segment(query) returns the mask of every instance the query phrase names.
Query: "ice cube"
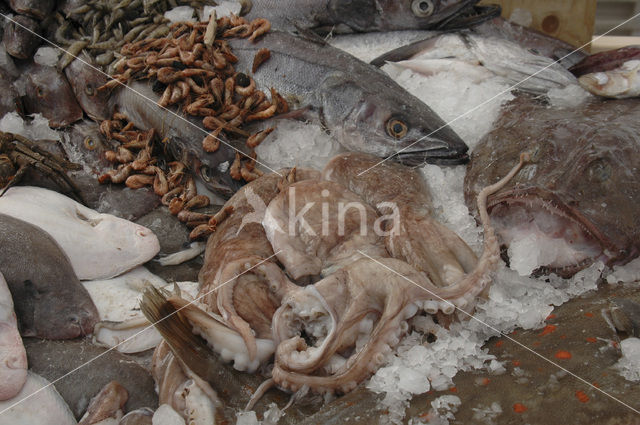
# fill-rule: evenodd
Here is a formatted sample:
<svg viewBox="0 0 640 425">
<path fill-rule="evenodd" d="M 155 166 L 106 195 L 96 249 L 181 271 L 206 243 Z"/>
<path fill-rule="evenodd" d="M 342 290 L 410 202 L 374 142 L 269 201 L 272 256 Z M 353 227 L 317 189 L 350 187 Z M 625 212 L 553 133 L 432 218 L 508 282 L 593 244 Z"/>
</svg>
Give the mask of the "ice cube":
<svg viewBox="0 0 640 425">
<path fill-rule="evenodd" d="M 56 66 L 61 51 L 59 49 L 51 47 L 40 47 L 34 55 L 34 63 L 45 66 Z"/>
<path fill-rule="evenodd" d="M 170 10 L 169 10 L 164 13 L 164 17 L 172 22 L 195 22 L 194 15 L 194 9 L 189 6 L 179 6 Z"/>
</svg>

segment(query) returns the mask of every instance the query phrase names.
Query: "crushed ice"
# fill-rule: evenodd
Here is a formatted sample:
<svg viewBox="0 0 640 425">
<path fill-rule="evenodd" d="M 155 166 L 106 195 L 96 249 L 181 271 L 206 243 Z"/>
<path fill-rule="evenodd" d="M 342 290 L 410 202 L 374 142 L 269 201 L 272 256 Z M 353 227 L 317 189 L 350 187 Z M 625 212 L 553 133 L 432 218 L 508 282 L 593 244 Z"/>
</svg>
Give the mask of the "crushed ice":
<svg viewBox="0 0 640 425">
<path fill-rule="evenodd" d="M 622 356 L 618 362 L 614 366 L 625 379 L 634 382 L 640 382 L 640 339 L 638 338 L 630 337 L 620 342 L 620 348 L 622 352 Z"/>
<path fill-rule="evenodd" d="M 39 65 L 46 66 L 56 66 L 61 52 L 61 50 L 53 47 L 40 47 L 34 55 L 34 62 Z"/>
<path fill-rule="evenodd" d="M 194 13 L 194 9 L 189 6 L 179 6 L 165 12 L 164 15 L 165 18 L 172 22 L 195 22 Z"/>
<path fill-rule="evenodd" d="M 33 120 L 25 122 L 19 114 L 15 112 L 8 112 L 0 121 L 0 131 L 18 134 L 32 140 L 61 140 L 58 132 L 50 128 L 49 125 L 48 120 L 38 113 L 30 115 Z"/>
</svg>

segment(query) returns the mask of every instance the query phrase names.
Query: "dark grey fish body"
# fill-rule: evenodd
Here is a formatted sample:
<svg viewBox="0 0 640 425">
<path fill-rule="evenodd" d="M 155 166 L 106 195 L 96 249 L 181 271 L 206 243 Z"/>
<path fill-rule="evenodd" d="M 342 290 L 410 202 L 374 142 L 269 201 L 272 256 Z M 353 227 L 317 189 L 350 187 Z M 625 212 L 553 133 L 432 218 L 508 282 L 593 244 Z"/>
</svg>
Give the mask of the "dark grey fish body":
<svg viewBox="0 0 640 425">
<path fill-rule="evenodd" d="M 640 99 L 595 101 L 570 109 L 557 109 L 523 96 L 506 105 L 494 128 L 475 148 L 466 174 L 464 188 L 466 202 L 471 210 L 475 209 L 475 198 L 482 188 L 498 180 L 523 151 L 531 153 L 532 161 L 515 176 L 512 183 L 488 199 L 488 209 L 496 231 L 507 245 L 512 241 L 531 235 L 555 247 L 562 246 L 554 255 L 555 259 L 540 271 L 569 276 L 599 260 L 611 265 L 630 261 L 640 255 L 640 157 L 637 153 L 640 149 Z"/>
<path fill-rule="evenodd" d="M 11 112 L 21 111 L 21 101 L 19 95 L 9 80 L 8 80 L 3 73 L 0 77 L 0 93 L 3 93 L 0 97 L 0 117 L 3 117 L 6 113 Z"/>
<path fill-rule="evenodd" d="M 615 298 L 611 300 L 610 307 L 608 311 L 610 317 L 618 331 L 625 332 L 634 337 L 640 338 L 640 304 L 632 299 L 622 298 Z"/>
<path fill-rule="evenodd" d="M 13 22 L 7 23 L 4 28 L 3 41 L 7 52 L 15 58 L 24 59 L 30 58 L 34 53 L 36 49 L 41 43 L 42 40 L 36 35 L 40 33 L 40 26 L 37 21 L 29 17 L 22 15 L 12 17 Z"/>
<path fill-rule="evenodd" d="M 453 18 L 467 8 L 476 4 L 479 0 L 253 0 L 247 19 L 267 18 L 275 29 L 288 30 L 300 28 L 325 32 L 361 32 L 435 28 Z"/>
<path fill-rule="evenodd" d="M 281 32 L 270 32 L 255 43 L 244 40 L 230 40 L 230 44 L 239 61 L 235 66 L 238 71 L 250 74 L 253 59 L 258 49 L 267 48 L 271 53 L 271 58 L 259 67 L 253 76 L 259 88 L 264 90 L 273 87 L 289 101 L 291 109 L 308 109 L 306 116 L 318 119 L 346 149 L 375 155 L 381 157 L 389 157 L 404 149 L 396 158 L 401 161 L 410 164 L 430 163 L 459 164 L 466 161 L 467 146 L 451 128 L 433 111 L 424 103 L 401 87 L 387 75 L 341 50 L 328 45 L 319 44 Z"/>
<path fill-rule="evenodd" d="M 54 128 L 63 127 L 82 119 L 83 112 L 66 78 L 54 67 L 31 64 L 24 70 L 25 76 L 26 95 L 24 98 L 25 113 L 40 113 L 49 120 L 49 125 Z"/>
<path fill-rule="evenodd" d="M 68 339 L 90 334 L 99 317 L 96 309 L 89 295 L 76 276 L 68 259 L 57 243 L 46 232 L 35 226 L 0 213 L 0 269 L 7 282 L 13 298 L 16 313 L 23 336 L 35 336 L 48 339 Z"/>
<path fill-rule="evenodd" d="M 39 20 L 45 19 L 52 11 L 55 5 L 55 0 L 9 0 L 9 4 L 12 10 L 19 14 L 31 16 Z"/>
<path fill-rule="evenodd" d="M 219 149 L 213 153 L 205 152 L 202 146 L 202 141 L 210 132 L 202 127 L 201 119 L 185 115 L 179 112 L 174 113 L 157 105 L 159 97 L 147 83 L 135 82 L 130 84 L 128 88 L 119 88 L 112 96 L 110 100 L 110 107 L 124 114 L 139 129 L 155 129 L 161 139 L 167 139 L 166 148 L 175 159 L 184 162 L 195 173 L 200 177 L 208 189 L 224 197 L 228 198 L 240 188 L 241 184 L 230 177 L 228 169 L 235 159 L 236 150 L 232 148 L 228 142 L 220 144 Z M 246 149 L 243 142 L 234 147 L 239 150 Z"/>
</svg>

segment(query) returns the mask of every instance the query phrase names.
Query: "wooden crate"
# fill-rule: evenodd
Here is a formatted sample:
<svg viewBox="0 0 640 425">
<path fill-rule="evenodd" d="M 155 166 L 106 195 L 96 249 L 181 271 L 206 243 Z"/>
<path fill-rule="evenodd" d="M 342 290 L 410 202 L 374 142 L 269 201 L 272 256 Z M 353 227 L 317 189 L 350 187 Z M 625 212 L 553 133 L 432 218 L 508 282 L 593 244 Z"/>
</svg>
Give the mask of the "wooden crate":
<svg viewBox="0 0 640 425">
<path fill-rule="evenodd" d="M 483 0 L 480 4 L 500 4 L 502 8 L 502 16 L 508 19 L 515 9 L 524 9 L 529 11 L 533 18 L 531 27 L 542 32 L 565 41 L 577 47 L 582 46 L 590 42 L 594 31 L 596 8 L 596 0 Z"/>
</svg>

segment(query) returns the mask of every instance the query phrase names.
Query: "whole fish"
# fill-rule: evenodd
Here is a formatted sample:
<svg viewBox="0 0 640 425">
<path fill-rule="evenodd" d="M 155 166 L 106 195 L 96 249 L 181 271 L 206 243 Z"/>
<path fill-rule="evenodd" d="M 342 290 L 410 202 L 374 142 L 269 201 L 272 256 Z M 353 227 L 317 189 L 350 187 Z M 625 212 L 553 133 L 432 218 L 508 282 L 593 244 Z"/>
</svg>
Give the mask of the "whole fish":
<svg viewBox="0 0 640 425">
<path fill-rule="evenodd" d="M 33 372 L 28 372 L 27 380 L 20 393 L 10 400 L 0 402 L 0 411 L 3 412 L 0 416 L 0 425 L 26 424 L 33 425 L 48 425 L 52 424 L 61 425 L 76 425 L 77 423 L 69 407 L 50 382 Z"/>
<path fill-rule="evenodd" d="M 492 221 L 503 242 L 512 254 L 519 251 L 529 259 L 538 254 L 538 264 L 522 266 L 525 273 L 539 265 L 539 272 L 551 272 L 568 277 L 599 259 L 608 264 L 626 263 L 640 254 L 640 223 L 637 212 L 640 207 L 640 157 L 637 153 L 640 146 L 640 101 L 633 99 L 617 101 L 593 101 L 572 109 L 557 109 L 522 95 L 505 107 L 493 130 L 482 140 L 474 151 L 466 174 L 464 188 L 466 203 L 472 210 L 476 194 L 487 184 L 496 181 L 522 151 L 532 154 L 532 163 L 526 165 L 510 185 L 489 198 L 488 205 Z"/>
<path fill-rule="evenodd" d="M 67 257 L 59 246 L 46 232 L 35 226 L 18 219 L 0 213 L 0 270 L 7 282 L 11 292 L 22 335 L 51 339 L 68 339 L 91 333 L 98 318 L 98 313 L 87 292 L 78 280 Z"/>
<path fill-rule="evenodd" d="M 0 400 L 6 400 L 14 397 L 21 389 L 24 384 L 27 377 L 27 361 L 26 352 L 18 330 L 16 318 L 14 311 L 12 297 L 6 282 L 0 271 Z"/>
<path fill-rule="evenodd" d="M 400 66 L 428 75 L 439 71 L 442 60 L 457 61 L 467 65 L 474 65 L 488 71 L 494 75 L 505 79 L 508 84 L 516 85 L 517 89 L 542 95 L 551 89 L 577 85 L 577 81 L 573 75 L 554 60 L 536 53 L 510 40 L 493 36 L 485 36 L 466 32 L 464 33 L 444 33 L 394 50 L 374 59 L 371 64 L 381 66 L 388 62 L 393 62 Z"/>
<path fill-rule="evenodd" d="M 273 28 L 284 30 L 299 28 L 324 32 L 361 32 L 440 28 L 476 3 L 480 0 L 318 0 L 253 0 L 251 8 L 246 16 L 248 19 L 267 18 L 272 24 Z M 475 21 L 469 18 L 465 24 L 472 25 Z"/>
<path fill-rule="evenodd" d="M 42 20 L 48 16 L 52 11 L 55 5 L 55 0 L 9 0 L 9 4 L 12 10 L 19 14 L 32 16 L 39 20 Z"/>
<path fill-rule="evenodd" d="M 625 62 L 617 68 L 601 72 L 596 72 L 582 75 L 578 80 L 581 86 L 593 94 L 609 98 L 621 99 L 640 96 L 640 59 L 636 59 Z"/>
<path fill-rule="evenodd" d="M 239 38 L 228 41 L 239 61 L 235 66 L 237 70 L 250 74 L 253 58 L 259 49 L 266 48 L 271 52 L 271 57 L 252 74 L 259 88 L 273 87 L 286 98 L 293 112 L 288 115 L 319 121 L 346 149 L 386 157 L 392 156 L 406 164 L 436 163 L 441 164 L 458 164 L 466 162 L 468 148 L 456 133 L 428 106 L 402 88 L 388 76 L 343 51 L 328 45 L 319 44 L 281 32 L 270 32 L 254 43 Z"/>
<path fill-rule="evenodd" d="M 40 113 L 49 120 L 49 125 L 54 128 L 63 127 L 82 119 L 83 112 L 66 78 L 54 67 L 32 64 L 25 69 L 23 77 L 26 85 L 26 95 L 24 98 L 25 113 Z"/>
<path fill-rule="evenodd" d="M 40 27 L 38 22 L 31 18 L 23 15 L 13 16 L 11 21 L 4 26 L 3 42 L 7 52 L 12 56 L 19 59 L 26 59 L 32 56 L 39 44 L 40 45 L 42 40 L 36 35 L 40 33 Z M 4 20 L 7 18 L 1 18 Z"/>
<path fill-rule="evenodd" d="M 111 278 L 131 269 L 153 258 L 159 250 L 158 238 L 147 228 L 108 214 L 101 214 L 74 201 L 70 198 L 53 191 L 41 188 L 24 186 L 13 186 L 0 199 L 0 212 L 23 220 L 39 227 L 52 236 L 68 256 L 79 279 L 83 280 Z"/>
</svg>

